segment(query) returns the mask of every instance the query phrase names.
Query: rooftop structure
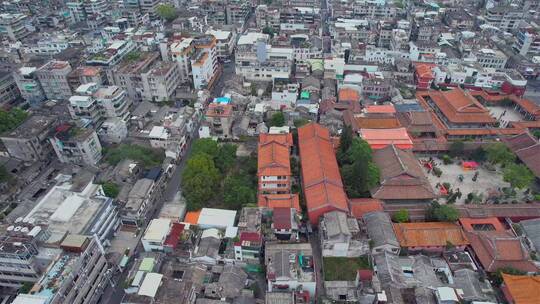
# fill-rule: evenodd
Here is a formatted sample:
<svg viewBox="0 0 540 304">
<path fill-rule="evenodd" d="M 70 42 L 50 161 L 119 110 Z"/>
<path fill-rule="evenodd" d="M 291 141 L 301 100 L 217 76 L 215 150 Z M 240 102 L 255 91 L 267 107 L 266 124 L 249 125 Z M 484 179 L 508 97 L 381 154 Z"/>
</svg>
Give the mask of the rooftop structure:
<svg viewBox="0 0 540 304">
<path fill-rule="evenodd" d="M 457 248 L 465 249 L 463 248 L 470 243 L 460 226 L 452 223 L 436 222 L 425 222 L 421 223 L 398 223 L 394 224 L 394 228 L 396 235 L 401 247 L 407 248 L 410 250 L 421 250 L 423 249 L 441 251 L 449 244 L 451 244 Z"/>
</svg>

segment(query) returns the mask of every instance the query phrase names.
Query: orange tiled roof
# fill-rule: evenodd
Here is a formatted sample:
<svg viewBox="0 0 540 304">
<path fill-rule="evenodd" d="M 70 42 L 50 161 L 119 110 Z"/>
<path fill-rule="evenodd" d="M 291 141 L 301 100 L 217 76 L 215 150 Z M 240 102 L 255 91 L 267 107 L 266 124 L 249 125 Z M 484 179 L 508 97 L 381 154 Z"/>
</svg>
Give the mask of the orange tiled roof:
<svg viewBox="0 0 540 304">
<path fill-rule="evenodd" d="M 470 244 L 464 232 L 459 225 L 453 223 L 437 222 L 420 222 L 418 223 L 402 223 L 394 224 L 394 228 L 398 241 L 402 247 L 416 247 L 439 246 L 446 246 L 448 242 L 449 242 L 456 246 L 460 246 Z"/>
<path fill-rule="evenodd" d="M 293 143 L 292 133 L 282 134 L 275 134 L 261 133 L 259 136 L 259 144 L 265 144 L 271 142 L 278 142 L 276 143 L 287 145 L 292 147 Z"/>
<path fill-rule="evenodd" d="M 290 165 L 290 160 L 289 149 L 286 145 L 271 141 L 270 143 L 264 144 L 259 145 L 258 150 L 258 176 L 291 176 Z"/>
<path fill-rule="evenodd" d="M 351 212 L 354 217 L 358 219 L 362 218 L 363 215 L 370 212 L 379 211 L 383 211 L 383 204 L 381 200 L 370 198 L 358 198 L 354 199 L 350 199 L 349 203 Z"/>
<path fill-rule="evenodd" d="M 432 70 L 433 66 L 435 66 L 434 64 L 422 63 L 417 63 L 415 64 L 416 72 L 419 76 L 423 78 L 425 77 L 430 78 L 434 78 Z"/>
<path fill-rule="evenodd" d="M 361 137 L 367 141 L 370 145 L 372 149 L 380 149 L 392 144 L 397 146 L 402 149 L 412 149 L 413 143 L 408 134 L 406 128 L 393 128 L 391 129 L 361 129 L 359 132 Z"/>
<path fill-rule="evenodd" d="M 418 97 L 425 100 L 425 97 L 429 97 L 435 105 L 448 120 L 453 123 L 495 123 L 496 119 L 491 116 L 488 109 L 481 104 L 469 93 L 458 87 L 452 90 L 443 92 L 444 91 L 431 91 L 423 93 L 418 93 Z"/>
<path fill-rule="evenodd" d="M 305 194 L 307 207 L 310 219 L 313 224 L 317 224 L 319 219 L 320 213 L 325 209 L 341 210 L 348 212 L 347 198 L 343 186 L 342 181 L 329 131 L 321 125 L 314 123 L 310 123 L 298 129 L 298 136 L 302 174 L 303 189 Z"/>
<path fill-rule="evenodd" d="M 206 112 L 206 116 L 213 117 L 228 117 L 232 115 L 233 110 L 233 106 L 229 104 L 211 103 L 210 103 Z"/>
<path fill-rule="evenodd" d="M 338 95 L 338 99 L 340 102 L 344 101 L 348 101 L 359 102 L 360 100 L 360 95 L 358 91 L 350 88 L 343 88 L 339 90 Z"/>
<path fill-rule="evenodd" d="M 190 211 L 186 213 L 184 220 L 185 223 L 188 223 L 193 225 L 197 225 L 201 211 L 202 210 L 197 210 L 199 211 Z"/>
<path fill-rule="evenodd" d="M 506 291 L 512 298 L 508 300 L 515 304 L 538 304 L 540 300 L 540 276 L 534 276 L 512 275 L 503 273 L 502 275 L 505 287 L 504 288 L 506 295 Z"/>
<path fill-rule="evenodd" d="M 489 272 L 494 272 L 501 268 L 508 267 L 514 268 L 526 272 L 534 272 L 538 270 L 529 259 L 529 254 L 522 244 L 520 240 L 512 234 L 506 231 L 480 231 L 478 232 L 467 232 L 467 236 L 471 243 L 471 247 L 480 263 L 485 270 Z"/>
<path fill-rule="evenodd" d="M 387 104 L 383 105 L 369 105 L 365 108 L 365 112 L 368 113 L 374 114 L 377 113 L 385 113 L 389 114 L 396 113 L 395 107 L 391 104 Z"/>
<path fill-rule="evenodd" d="M 294 208 L 297 212 L 301 212 L 301 210 L 299 202 L 299 198 L 298 194 L 265 194 L 263 195 L 259 195 L 258 200 L 258 206 L 262 208 L 268 208 L 272 209 L 277 208 Z"/>
<path fill-rule="evenodd" d="M 473 225 L 490 226 L 496 231 L 504 231 L 506 230 L 499 220 L 495 217 L 489 217 L 485 218 L 460 218 L 459 221 L 461 225 L 465 231 L 470 232 L 477 230 Z"/>
<path fill-rule="evenodd" d="M 357 129 L 390 129 L 402 127 L 399 121 L 396 117 L 383 117 L 363 116 L 357 115 L 354 117 L 356 124 Z"/>
</svg>

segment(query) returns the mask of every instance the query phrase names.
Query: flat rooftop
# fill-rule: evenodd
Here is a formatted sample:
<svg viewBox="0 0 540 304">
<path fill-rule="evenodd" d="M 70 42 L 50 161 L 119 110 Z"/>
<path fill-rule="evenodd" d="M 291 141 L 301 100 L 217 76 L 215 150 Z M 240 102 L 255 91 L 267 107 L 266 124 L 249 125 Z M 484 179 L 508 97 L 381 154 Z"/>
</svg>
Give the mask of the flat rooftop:
<svg viewBox="0 0 540 304">
<path fill-rule="evenodd" d="M 43 131 L 51 128 L 53 123 L 56 121 L 56 117 L 51 116 L 33 115 L 26 119 L 23 123 L 13 130 L 3 135 L 8 137 L 29 138 L 34 137 L 42 133 Z"/>
<path fill-rule="evenodd" d="M 102 210 L 107 204 L 107 199 L 94 197 L 99 185 L 91 183 L 86 184 L 80 192 L 72 191 L 73 187 L 73 183 L 69 180 L 60 183 L 52 188 L 36 205 L 26 216 L 25 219 L 34 219 L 36 224 L 48 224 L 49 230 L 52 236 L 46 241 L 49 243 L 55 243 L 60 242 L 66 233 L 77 234 L 83 233 L 91 224 L 96 214 Z"/>
</svg>

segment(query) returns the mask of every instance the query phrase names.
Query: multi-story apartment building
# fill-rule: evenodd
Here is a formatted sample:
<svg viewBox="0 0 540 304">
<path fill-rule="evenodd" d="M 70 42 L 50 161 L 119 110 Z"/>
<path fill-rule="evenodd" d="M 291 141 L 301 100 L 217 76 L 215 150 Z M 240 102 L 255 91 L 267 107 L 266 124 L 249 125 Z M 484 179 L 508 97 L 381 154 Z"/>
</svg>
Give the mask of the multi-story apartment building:
<svg viewBox="0 0 540 304">
<path fill-rule="evenodd" d="M 473 52 L 472 55 L 473 62 L 477 62 L 484 68 L 504 69 L 506 65 L 508 58 L 504 53 L 496 49 L 483 48 Z"/>
<path fill-rule="evenodd" d="M 69 107 L 68 107 L 70 114 L 73 119 L 84 118 L 96 123 L 102 118 L 101 110 L 96 100 L 93 95 L 99 87 L 96 83 L 89 83 L 80 86 L 75 90 L 76 95 L 70 97 L 69 100 Z"/>
<path fill-rule="evenodd" d="M 161 1 L 159 0 L 139 0 L 140 11 L 144 14 L 146 14 L 152 19 L 158 18 L 157 17 L 157 15 L 156 10 Z"/>
<path fill-rule="evenodd" d="M 0 15 L 0 36 L 4 36 L 13 42 L 19 41 L 30 34 L 28 30 L 25 25 L 26 19 L 26 15 L 22 14 L 13 14 L 5 13 Z"/>
<path fill-rule="evenodd" d="M 142 74 L 152 67 L 159 57 L 159 53 L 153 53 L 141 53 L 140 59 L 133 61 L 125 61 L 112 69 L 108 73 L 108 78 L 111 83 L 124 89 L 129 97 L 132 101 L 143 101 L 143 87 Z"/>
<path fill-rule="evenodd" d="M 534 29 L 530 28 L 521 28 L 518 32 L 515 37 L 515 41 L 512 47 L 515 51 L 521 55 L 528 57 L 540 56 L 540 35 L 538 35 Z"/>
<path fill-rule="evenodd" d="M 191 62 L 191 70 L 195 89 L 211 88 L 218 74 L 217 39 L 211 35 L 206 35 L 195 38 L 194 43 L 195 52 L 192 57 Z"/>
<path fill-rule="evenodd" d="M 11 157 L 25 161 L 34 161 L 45 160 L 51 155 L 52 149 L 48 140 L 50 134 L 57 121 L 56 117 L 51 116 L 33 115 L 15 129 L 5 134 L 0 137 L 6 149 Z"/>
<path fill-rule="evenodd" d="M 258 148 L 258 191 L 259 195 L 270 194 L 289 194 L 291 189 L 290 147 L 288 142 L 280 142 L 280 139 L 285 138 L 289 135 L 276 134 L 278 135 L 270 134 L 260 138 Z"/>
<path fill-rule="evenodd" d="M 215 37 L 217 45 L 216 44 L 217 57 L 221 60 L 223 60 L 230 57 L 234 50 L 235 45 L 237 36 L 235 31 L 210 30 L 205 33 Z"/>
<path fill-rule="evenodd" d="M 127 122 L 130 113 L 129 108 L 132 103 L 124 90 L 117 86 L 103 86 L 98 89 L 93 95 L 103 112 L 103 116 L 110 118 L 117 117 Z"/>
<path fill-rule="evenodd" d="M 142 84 L 142 96 L 143 100 L 152 101 L 168 101 L 174 99 L 176 88 L 180 85 L 179 69 L 177 64 L 169 62 L 158 62 L 146 71 L 140 75 Z"/>
<path fill-rule="evenodd" d="M 187 82 L 192 80 L 191 65 L 191 59 L 195 51 L 193 43 L 194 38 L 185 38 L 178 42 L 173 42 L 170 46 L 170 54 L 172 58 L 172 61 L 177 63 L 179 70 L 179 77 L 182 82 Z"/>
<path fill-rule="evenodd" d="M 249 1 L 237 0 L 228 0 L 225 5 L 226 5 L 225 9 L 226 13 L 226 24 L 241 24 L 243 25 L 247 18 L 251 10 L 251 5 Z"/>
<path fill-rule="evenodd" d="M 38 69 L 35 73 L 41 84 L 43 90 L 47 99 L 58 100 L 68 100 L 72 93 L 67 77 L 72 70 L 70 63 L 66 61 L 59 61 L 53 60 Z"/>
<path fill-rule="evenodd" d="M 71 21 L 75 23 L 87 20 L 86 19 L 86 12 L 84 7 L 84 3 L 81 1 L 74 1 L 70 2 L 67 2 L 66 5 L 68 9 Z"/>
<path fill-rule="evenodd" d="M 135 50 L 136 46 L 131 39 L 126 39 L 113 42 L 107 49 L 90 57 L 87 61 L 87 65 L 94 66 L 100 66 L 109 67 L 113 66 L 117 64 L 129 53 L 134 50 Z"/>
<path fill-rule="evenodd" d="M 41 276 L 41 270 L 36 261 L 39 250 L 39 242 L 49 237 L 47 227 L 34 225 L 27 221 L 17 220 L 13 225 L 8 226 L 4 234 L 0 236 L 0 248 L 3 248 L 0 252 L 0 287 L 19 288 L 25 284 L 33 284 L 38 281 Z"/>
<path fill-rule="evenodd" d="M 17 70 L 13 75 L 18 88 L 22 98 L 32 105 L 36 105 L 40 103 L 46 99 L 45 93 L 44 93 L 36 74 L 37 68 L 33 67 L 22 67 Z"/>
<path fill-rule="evenodd" d="M 12 73 L 8 71 L 4 71 L 0 70 L 0 105 L 4 106 L 8 106 L 18 100 L 20 96 L 20 93 Z"/>
<path fill-rule="evenodd" d="M 213 133 L 219 137 L 224 138 L 230 138 L 232 134 L 232 126 L 234 119 L 233 110 L 233 106 L 230 104 L 210 103 L 204 117 L 205 117 L 207 123 L 210 127 Z"/>
<path fill-rule="evenodd" d="M 498 28 L 502 31 L 510 31 L 517 28 L 524 16 L 525 12 L 521 9 L 515 7 L 507 6 L 496 6 L 487 10 L 485 17 L 486 23 L 490 25 Z"/>
<path fill-rule="evenodd" d="M 268 43 L 268 35 L 260 33 L 249 33 L 240 37 L 236 53 L 236 74 L 240 75 L 251 81 L 271 81 L 277 78 L 285 79 L 290 77 L 292 70 L 292 64 L 294 56 L 294 52 L 292 48 L 272 48 Z"/>
<path fill-rule="evenodd" d="M 386 1 L 363 0 L 361 1 L 353 1 L 354 5 L 351 6 L 355 15 L 362 18 L 373 19 L 378 19 L 393 18 L 396 16 L 397 10 L 396 6 L 385 2 Z"/>
<path fill-rule="evenodd" d="M 33 287 L 34 295 L 44 299 L 45 303 L 54 304 L 69 303 L 94 304 L 98 302 L 103 292 L 108 285 L 113 272 L 107 262 L 103 246 L 97 237 L 93 236 L 77 235 L 68 235 L 59 246 L 64 250 L 58 258 L 41 278 Z M 20 294 L 16 300 L 22 303 L 27 299 L 28 295 Z"/>
<path fill-rule="evenodd" d="M 84 9 L 86 13 L 87 16 L 98 15 L 104 16 L 111 12 L 109 10 L 110 8 L 109 1 L 105 0 L 88 0 L 84 1 Z"/>
<path fill-rule="evenodd" d="M 91 165 L 91 166 L 96 165 L 102 156 L 102 148 L 98 137 L 95 131 L 90 128 L 81 128 L 68 124 L 63 124 L 56 127 L 56 134 L 49 139 L 59 160 L 64 163 L 82 164 Z"/>
<path fill-rule="evenodd" d="M 107 77 L 106 72 L 104 67 L 96 66 L 79 66 L 71 72 L 68 76 L 68 81 L 71 87 L 72 91 L 74 91 L 80 86 L 84 84 L 91 83 L 95 83 L 99 85 L 104 85 L 107 81 Z"/>
<path fill-rule="evenodd" d="M 280 10 L 277 8 L 271 8 L 264 4 L 261 4 L 256 7 L 255 11 L 256 23 L 258 28 L 262 29 L 266 28 L 270 28 L 275 31 L 280 31 Z"/>
</svg>

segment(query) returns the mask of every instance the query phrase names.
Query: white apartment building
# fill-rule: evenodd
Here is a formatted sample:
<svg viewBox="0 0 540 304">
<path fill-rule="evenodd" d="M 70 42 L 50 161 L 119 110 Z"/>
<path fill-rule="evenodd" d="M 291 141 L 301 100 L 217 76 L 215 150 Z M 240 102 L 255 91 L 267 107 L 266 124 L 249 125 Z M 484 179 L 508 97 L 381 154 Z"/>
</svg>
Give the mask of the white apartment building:
<svg viewBox="0 0 540 304">
<path fill-rule="evenodd" d="M 66 61 L 59 61 L 53 60 L 38 69 L 35 73 L 40 82 L 47 99 L 56 100 L 68 100 L 72 93 L 67 77 L 72 70 L 70 63 Z"/>
<path fill-rule="evenodd" d="M 159 252 L 164 250 L 165 241 L 168 235 L 172 225 L 172 221 L 170 219 L 162 218 L 158 218 L 152 220 L 149 224 L 141 240 L 143 247 L 146 252 L 153 252 L 157 251 Z"/>
<path fill-rule="evenodd" d="M 217 53 L 217 57 L 222 60 L 228 58 L 233 53 L 237 36 L 235 31 L 210 30 L 205 33 L 215 37 L 217 42 L 216 49 Z"/>
<path fill-rule="evenodd" d="M 157 62 L 146 72 L 141 74 L 141 79 L 143 87 L 142 96 L 143 100 L 150 101 L 169 101 L 175 96 L 175 92 L 180 83 L 180 76 L 178 65 L 170 62 Z"/>
<path fill-rule="evenodd" d="M 109 118 L 104 121 L 100 127 L 98 131 L 98 136 L 101 142 L 117 144 L 122 142 L 128 135 L 128 130 L 126 121 L 116 117 L 112 118 Z"/>
<path fill-rule="evenodd" d="M 127 96 L 126 92 L 121 88 L 117 86 L 105 86 L 99 88 L 93 95 L 94 98 L 98 103 L 105 117 L 112 118 L 117 117 L 125 121 L 129 119 L 130 112 L 129 111 L 129 107 L 131 106 L 132 102 Z"/>
<path fill-rule="evenodd" d="M 195 51 L 193 44 L 193 38 L 185 38 L 181 41 L 172 43 L 170 46 L 170 53 L 173 62 L 177 63 L 179 70 L 179 77 L 182 82 L 186 82 L 192 80 L 191 67 L 191 59 L 192 55 Z"/>
<path fill-rule="evenodd" d="M 136 49 L 135 43 L 130 39 L 115 41 L 108 46 L 105 50 L 99 53 L 93 55 L 86 61 L 87 65 L 94 66 L 105 66 L 110 67 L 115 65 L 121 61 L 127 54 Z"/>
<path fill-rule="evenodd" d="M 518 27 L 520 23 L 523 19 L 525 13 L 523 10 L 509 6 L 495 6 L 495 7 L 488 9 L 486 13 L 485 18 L 486 23 L 490 25 L 498 28 L 502 31 L 508 32 Z"/>
<path fill-rule="evenodd" d="M 530 57 L 540 56 L 540 36 L 531 28 L 521 28 L 515 37 L 515 41 L 512 47 L 517 52 L 521 55 L 525 56 Z"/>
</svg>

